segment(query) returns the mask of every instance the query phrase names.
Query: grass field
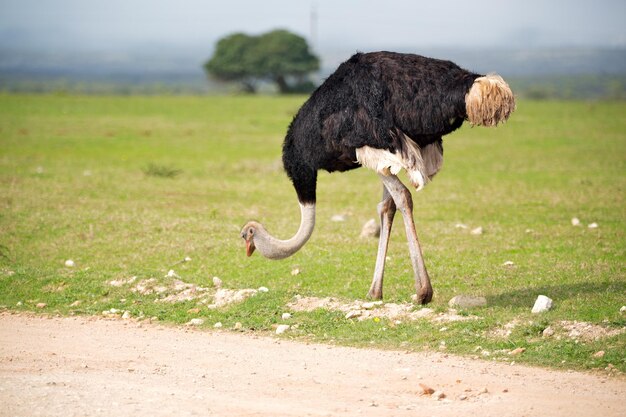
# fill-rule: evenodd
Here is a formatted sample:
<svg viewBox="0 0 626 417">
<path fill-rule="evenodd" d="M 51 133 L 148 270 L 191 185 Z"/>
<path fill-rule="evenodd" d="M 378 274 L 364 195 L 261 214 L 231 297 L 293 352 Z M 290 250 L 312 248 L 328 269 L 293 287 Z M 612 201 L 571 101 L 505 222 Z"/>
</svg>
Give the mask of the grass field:
<svg viewBox="0 0 626 417">
<path fill-rule="evenodd" d="M 244 330 L 271 331 L 295 295 L 363 299 L 373 272 L 377 241 L 358 238 L 362 223 L 375 216 L 381 188 L 377 175 L 364 169 L 342 174 L 321 174 L 318 183 L 318 222 L 311 241 L 295 256 L 283 261 L 268 261 L 257 254 L 248 259 L 238 230 L 250 217 L 261 221 L 276 235 L 289 238 L 299 226 L 299 212 L 294 190 L 281 169 L 280 148 L 285 130 L 304 97 L 112 97 L 0 95 L 0 305 L 7 309 L 67 314 L 99 314 L 110 308 L 128 310 L 134 317 L 154 317 L 169 323 L 184 323 L 195 317 L 204 318 L 206 328 L 219 321 L 228 329 L 240 322 Z M 384 320 L 348 320 L 343 313 L 324 310 L 294 314 L 291 324 L 298 324 L 284 336 L 332 343 L 416 350 L 445 348 L 450 352 L 510 361 L 507 351 L 521 346 L 527 350 L 514 361 L 564 368 L 604 368 L 610 365 L 626 372 L 626 333 L 591 341 L 562 336 L 542 337 L 543 329 L 581 320 L 612 331 L 626 327 L 626 314 L 619 311 L 626 302 L 626 103 L 542 102 L 521 101 L 507 125 L 492 129 L 466 127 L 444 139 L 445 164 L 433 183 L 414 196 L 416 224 L 435 291 L 432 309 L 446 312 L 448 299 L 460 293 L 486 296 L 488 306 L 461 312 L 479 319 L 442 324 L 429 320 L 397 323 Z M 171 268 L 186 282 L 211 287 L 212 277 L 218 275 L 229 289 L 267 287 L 271 290 L 230 307 L 211 310 L 192 301 L 174 304 L 154 303 L 155 296 L 130 292 L 129 286 L 111 287 L 110 280 L 155 278 L 164 284 L 174 279 L 164 277 Z M 391 242 L 385 278 L 385 302 L 409 302 L 414 283 L 399 215 Z M 554 299 L 553 310 L 536 316 L 529 311 L 539 293 Z M 494 335 L 512 321 L 517 324 L 507 336 Z M 469 229 L 482 226 L 483 235 L 470 235 Z M 334 214 L 344 214 L 345 222 L 330 221 Z M 583 226 L 571 226 L 572 217 L 579 217 Z M 454 227 L 458 222 L 468 225 L 467 230 Z M 594 230 L 586 226 L 594 221 L 600 226 Z M 70 258 L 76 266 L 63 265 Z"/>
</svg>

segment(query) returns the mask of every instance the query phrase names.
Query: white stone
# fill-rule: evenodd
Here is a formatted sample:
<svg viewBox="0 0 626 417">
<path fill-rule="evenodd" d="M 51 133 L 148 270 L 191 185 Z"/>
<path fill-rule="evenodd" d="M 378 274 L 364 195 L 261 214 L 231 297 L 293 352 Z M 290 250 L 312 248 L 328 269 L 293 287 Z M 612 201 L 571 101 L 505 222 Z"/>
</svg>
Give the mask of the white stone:
<svg viewBox="0 0 626 417">
<path fill-rule="evenodd" d="M 292 316 L 291 314 L 286 312 L 282 314 L 282 320 L 287 320 L 291 318 Z"/>
<path fill-rule="evenodd" d="M 223 326 L 221 322 L 216 322 L 213 327 L 216 328 L 221 328 Z"/>
<path fill-rule="evenodd" d="M 362 312 L 359 310 L 350 310 L 345 316 L 346 319 L 349 319 L 358 317 L 362 315 Z"/>
<path fill-rule="evenodd" d="M 215 276 L 212 279 L 212 280 L 214 287 L 220 288 L 222 285 L 222 281 L 219 277 Z"/>
<path fill-rule="evenodd" d="M 66 260 L 64 264 L 65 264 L 66 267 L 73 267 L 75 266 L 75 262 L 73 260 L 69 259 L 67 260 Z"/>
<path fill-rule="evenodd" d="M 282 325 L 278 325 L 278 326 L 276 329 L 276 334 L 282 334 L 286 332 L 290 327 L 289 325 L 281 324 Z"/>
<path fill-rule="evenodd" d="M 270 290 L 266 287 L 263 286 L 258 288 L 258 292 L 261 292 L 266 293 Z"/>
<path fill-rule="evenodd" d="M 455 228 L 464 229 L 468 229 L 468 226 L 464 224 L 460 223 L 456 223 L 458 224 L 455 224 Z"/>
<path fill-rule="evenodd" d="M 503 266 L 513 266 L 515 265 L 514 262 L 509 260 L 510 261 L 505 261 L 503 264 Z"/>
<path fill-rule="evenodd" d="M 204 323 L 204 319 L 200 318 L 192 318 L 188 323 L 189 325 L 193 325 L 196 326 L 201 325 Z"/>
<path fill-rule="evenodd" d="M 345 216 L 340 214 L 336 214 L 331 217 L 331 221 L 336 222 L 344 222 L 345 220 Z"/>
<path fill-rule="evenodd" d="M 181 278 L 175 273 L 175 271 L 174 270 L 169 270 L 166 276 L 167 277 Z"/>
<path fill-rule="evenodd" d="M 588 227 L 589 229 L 593 229 L 598 228 L 598 224 L 594 222 L 594 223 L 589 224 Z"/>
<path fill-rule="evenodd" d="M 375 219 L 369 219 L 363 226 L 360 235 L 361 238 L 367 238 L 376 237 L 380 236 L 380 227 L 378 223 Z"/>
<path fill-rule="evenodd" d="M 193 259 L 191 258 L 188 256 L 187 255 L 184 259 L 184 262 L 189 262 Z"/>
<path fill-rule="evenodd" d="M 626 312 L 626 304 L 624 307 L 623 305 L 620 309 L 620 313 L 622 313 Z"/>
<path fill-rule="evenodd" d="M 545 337 L 551 337 L 553 336 L 555 332 L 553 328 L 549 326 L 550 327 L 546 327 L 542 332 L 542 336 Z"/>
<path fill-rule="evenodd" d="M 124 311 L 123 316 L 122 314 L 122 319 L 130 319 L 131 317 L 131 313 L 128 311 Z"/>
<path fill-rule="evenodd" d="M 573 226 L 578 226 L 582 223 L 580 221 L 577 217 L 573 217 L 571 220 L 572 227 Z"/>
<path fill-rule="evenodd" d="M 294 268 L 293 270 L 292 268 L 291 275 L 294 276 L 299 275 L 300 273 L 300 272 L 299 268 Z"/>
<path fill-rule="evenodd" d="M 482 235 L 483 233 L 483 229 L 482 227 L 478 227 L 472 230 L 471 230 L 470 234 L 475 235 Z"/>
<path fill-rule="evenodd" d="M 446 397 L 445 393 L 443 391 L 437 390 L 432 394 L 432 398 L 433 398 L 436 400 L 440 400 Z"/>
<path fill-rule="evenodd" d="M 366 302 L 361 305 L 363 309 L 369 310 L 373 309 L 375 305 L 374 302 Z"/>
<path fill-rule="evenodd" d="M 536 300 L 534 305 L 531 311 L 533 313 L 541 313 L 549 310 L 552 308 L 553 300 L 548 297 L 544 295 L 539 295 Z"/>
</svg>

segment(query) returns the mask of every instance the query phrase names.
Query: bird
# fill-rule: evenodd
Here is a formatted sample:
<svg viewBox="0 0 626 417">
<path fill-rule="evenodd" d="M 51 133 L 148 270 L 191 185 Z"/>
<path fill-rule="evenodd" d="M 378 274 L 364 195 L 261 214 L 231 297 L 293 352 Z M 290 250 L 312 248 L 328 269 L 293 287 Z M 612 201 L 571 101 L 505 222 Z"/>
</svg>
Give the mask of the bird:
<svg viewBox="0 0 626 417">
<path fill-rule="evenodd" d="M 257 250 L 268 259 L 284 259 L 299 251 L 311 237 L 315 224 L 317 175 L 319 170 L 342 172 L 362 167 L 375 171 L 383 184 L 382 200 L 377 206 L 381 229 L 372 282 L 367 297 L 377 300 L 382 299 L 385 262 L 391 230 L 396 211 L 400 211 L 403 218 L 415 283 L 415 302 L 425 305 L 432 300 L 433 291 L 414 224 L 412 193 L 397 176 L 404 169 L 412 186 L 418 191 L 428 184 L 443 166 L 443 136 L 455 131 L 467 120 L 472 126 L 495 126 L 507 120 L 516 107 L 514 94 L 504 79 L 496 74 L 478 74 L 464 69 L 453 62 L 414 54 L 381 51 L 355 54 L 340 65 L 311 95 L 300 108 L 289 125 L 282 148 L 282 158 L 284 169 L 296 192 L 300 208 L 300 225 L 295 235 L 287 240 L 276 239 L 259 221 L 248 221 L 239 234 L 245 240 L 247 257 Z"/>
</svg>

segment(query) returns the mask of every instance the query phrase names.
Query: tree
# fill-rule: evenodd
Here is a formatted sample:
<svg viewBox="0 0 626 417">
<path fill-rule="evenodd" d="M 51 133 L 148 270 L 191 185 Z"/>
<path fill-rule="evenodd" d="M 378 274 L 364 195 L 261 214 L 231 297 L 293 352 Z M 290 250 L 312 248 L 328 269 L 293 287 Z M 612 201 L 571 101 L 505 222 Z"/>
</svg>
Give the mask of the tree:
<svg viewBox="0 0 626 417">
<path fill-rule="evenodd" d="M 208 74 L 221 81 L 240 81 L 246 91 L 254 92 L 258 80 L 268 80 L 276 83 L 280 92 L 285 93 L 292 91 L 302 85 L 307 74 L 319 68 L 319 59 L 311 53 L 305 39 L 285 30 L 275 30 L 258 36 L 251 36 L 241 33 L 230 35 L 218 41 L 214 55 L 204 66 Z"/>
<path fill-rule="evenodd" d="M 226 81 L 240 81 L 243 85 L 246 92 L 255 92 L 255 85 L 254 80 L 257 75 L 254 64 L 252 61 L 253 57 L 251 53 L 255 48 L 255 38 L 242 33 L 236 33 L 219 40 L 213 57 L 204 64 L 205 71 L 219 80 Z"/>
</svg>

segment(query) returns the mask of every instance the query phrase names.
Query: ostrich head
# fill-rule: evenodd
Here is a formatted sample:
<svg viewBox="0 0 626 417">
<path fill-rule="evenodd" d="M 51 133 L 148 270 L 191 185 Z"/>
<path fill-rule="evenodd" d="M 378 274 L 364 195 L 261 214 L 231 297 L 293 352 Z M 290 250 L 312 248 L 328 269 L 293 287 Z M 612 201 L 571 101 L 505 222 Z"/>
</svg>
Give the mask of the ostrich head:
<svg viewBox="0 0 626 417">
<path fill-rule="evenodd" d="M 256 231 L 263 227 L 258 222 L 250 221 L 242 228 L 241 232 L 241 236 L 246 243 L 246 254 L 249 258 L 252 255 L 256 248 L 254 241 Z"/>
</svg>

